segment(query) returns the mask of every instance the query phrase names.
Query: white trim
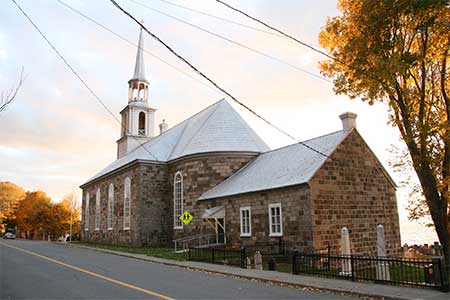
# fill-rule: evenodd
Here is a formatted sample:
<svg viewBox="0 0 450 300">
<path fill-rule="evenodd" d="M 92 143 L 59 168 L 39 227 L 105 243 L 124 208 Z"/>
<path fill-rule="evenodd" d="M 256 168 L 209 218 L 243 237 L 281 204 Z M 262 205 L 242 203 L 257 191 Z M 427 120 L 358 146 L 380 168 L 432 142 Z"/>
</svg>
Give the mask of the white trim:
<svg viewBox="0 0 450 300">
<path fill-rule="evenodd" d="M 251 237 L 252 233 L 252 224 L 251 219 L 252 221 L 251 214 L 251 207 L 249 206 L 245 206 L 247 207 L 240 207 L 240 236 L 243 237 Z M 244 233 L 243 230 L 244 226 L 243 221 L 243 211 L 248 211 L 249 227 L 249 231 L 248 233 Z"/>
<path fill-rule="evenodd" d="M 174 211 L 173 217 L 174 215 L 173 224 L 173 229 L 183 229 L 183 224 L 180 219 L 180 225 L 177 225 L 179 220 L 179 216 L 177 216 L 176 207 L 176 202 L 175 204 L 176 198 L 176 192 L 177 176 L 180 176 L 180 180 L 177 182 L 181 184 L 180 190 L 181 188 L 180 199 L 181 214 L 183 213 L 184 199 L 183 195 L 184 193 L 184 179 L 182 174 L 179 170 L 178 172 L 176 172 L 174 176 L 173 191 L 173 213 Z"/>
<path fill-rule="evenodd" d="M 276 203 L 272 204 L 269 204 L 268 208 L 269 218 L 269 237 L 279 237 L 283 236 L 283 225 L 282 208 L 281 203 Z M 272 229 L 272 217 L 271 208 L 279 208 L 280 214 L 280 232 L 273 232 Z"/>
</svg>

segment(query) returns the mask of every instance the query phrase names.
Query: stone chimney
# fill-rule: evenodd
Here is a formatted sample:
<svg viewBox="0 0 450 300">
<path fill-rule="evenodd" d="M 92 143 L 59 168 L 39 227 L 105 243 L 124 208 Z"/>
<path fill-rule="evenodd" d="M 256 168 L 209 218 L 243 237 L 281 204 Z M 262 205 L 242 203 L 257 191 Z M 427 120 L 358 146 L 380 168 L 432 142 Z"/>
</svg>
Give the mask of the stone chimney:
<svg viewBox="0 0 450 300">
<path fill-rule="evenodd" d="M 160 131 L 160 135 L 161 134 L 166 131 L 167 131 L 168 127 L 168 125 L 169 124 L 165 123 L 165 119 L 163 119 L 161 124 L 159 124 Z"/>
<path fill-rule="evenodd" d="M 345 112 L 339 116 L 342 121 L 343 129 L 345 131 L 349 131 L 353 129 L 356 129 L 356 122 L 357 114 L 350 112 Z"/>
</svg>

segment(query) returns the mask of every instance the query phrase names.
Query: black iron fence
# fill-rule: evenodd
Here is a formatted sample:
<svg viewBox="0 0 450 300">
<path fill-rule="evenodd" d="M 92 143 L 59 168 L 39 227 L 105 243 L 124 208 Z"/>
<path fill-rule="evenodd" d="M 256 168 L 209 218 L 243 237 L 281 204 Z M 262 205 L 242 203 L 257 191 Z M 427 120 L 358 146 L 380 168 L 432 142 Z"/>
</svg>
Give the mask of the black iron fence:
<svg viewBox="0 0 450 300">
<path fill-rule="evenodd" d="M 331 254 L 330 247 L 308 253 L 287 251 L 283 242 L 275 243 L 262 243 L 244 246 L 232 245 L 212 247 L 195 247 L 189 248 L 188 255 L 189 260 L 237 266 L 243 268 L 254 267 L 254 257 L 257 250 L 262 254 L 262 265 L 264 270 L 274 270 L 296 274 L 306 274 L 359 281 L 368 281 L 387 284 L 434 288 L 449 292 L 449 278 L 446 272 L 443 258 L 439 257 L 426 259 L 410 258 L 397 258 L 353 255 L 349 256 Z"/>
<path fill-rule="evenodd" d="M 343 256 L 327 254 L 309 254 L 294 252 L 292 259 L 292 274 L 309 274 L 330 277 L 334 277 L 356 281 L 370 281 L 387 284 L 406 285 L 437 288 L 443 291 L 449 291 L 449 278 L 445 271 L 445 265 L 442 258 L 422 259 L 357 256 Z"/>
<path fill-rule="evenodd" d="M 212 263 L 215 264 L 221 264 L 238 266 L 246 269 L 246 257 L 245 248 L 238 248 L 228 247 L 230 248 L 222 247 L 194 247 L 188 249 L 188 260 Z"/>
</svg>

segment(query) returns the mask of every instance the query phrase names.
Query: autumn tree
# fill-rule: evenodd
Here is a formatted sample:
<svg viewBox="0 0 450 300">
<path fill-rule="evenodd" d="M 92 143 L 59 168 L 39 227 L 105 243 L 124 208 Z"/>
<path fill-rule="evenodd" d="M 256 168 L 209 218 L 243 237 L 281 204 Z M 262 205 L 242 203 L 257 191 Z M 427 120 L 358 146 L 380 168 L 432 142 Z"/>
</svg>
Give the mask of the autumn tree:
<svg viewBox="0 0 450 300">
<path fill-rule="evenodd" d="M 51 217 L 52 207 L 51 199 L 43 191 L 35 191 L 33 192 L 27 192 L 24 198 L 19 203 L 16 213 L 16 220 L 19 231 L 26 233 L 26 237 L 32 239 L 35 235 L 39 234 L 43 236 L 49 229 L 52 221 Z"/>
<path fill-rule="evenodd" d="M 9 182 L 0 182 L 0 231 L 4 231 L 6 227 L 15 227 L 15 215 L 14 213 L 18 203 L 25 195 L 24 189 L 13 183 Z"/>
<path fill-rule="evenodd" d="M 334 90 L 339 94 L 345 94 L 352 98 L 359 98 L 371 104 L 377 101 L 387 103 L 390 108 L 389 115 L 391 124 L 399 128 L 401 136 L 407 147 L 412 164 L 420 182 L 426 205 L 443 248 L 448 268 L 450 261 L 449 242 L 450 232 L 449 221 L 450 145 L 450 84 L 449 80 L 450 12 L 449 1 L 439 0 L 392 0 L 388 1 L 354 0 L 340 0 L 338 7 L 342 14 L 327 20 L 326 24 L 319 36 L 320 43 L 333 59 L 320 62 L 323 75 L 334 78 Z"/>
</svg>

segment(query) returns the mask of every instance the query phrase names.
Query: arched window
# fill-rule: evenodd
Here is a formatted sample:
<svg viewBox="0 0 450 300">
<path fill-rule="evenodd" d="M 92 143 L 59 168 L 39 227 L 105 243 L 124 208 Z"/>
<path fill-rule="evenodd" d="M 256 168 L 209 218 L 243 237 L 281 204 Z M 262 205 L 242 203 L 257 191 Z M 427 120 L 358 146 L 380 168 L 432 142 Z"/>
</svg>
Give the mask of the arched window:
<svg viewBox="0 0 450 300">
<path fill-rule="evenodd" d="M 124 221 L 123 225 L 125 231 L 130 229 L 131 221 L 131 181 L 129 177 L 128 176 L 125 180 L 124 187 L 124 209 L 123 213 L 124 217 Z"/>
<path fill-rule="evenodd" d="M 109 187 L 108 194 L 108 208 L 107 212 L 108 212 L 107 222 L 108 230 L 112 230 L 113 228 L 114 207 L 114 185 L 111 183 Z"/>
<path fill-rule="evenodd" d="M 183 224 L 180 218 L 183 212 L 183 177 L 180 171 L 175 174 L 174 181 L 174 229 L 181 229 L 183 228 Z"/>
<path fill-rule="evenodd" d="M 90 216 L 89 212 L 90 200 L 90 194 L 88 193 L 86 193 L 85 200 L 85 206 L 84 221 L 85 231 L 88 231 L 89 229 L 89 220 Z"/>
<path fill-rule="evenodd" d="M 145 122 L 146 117 L 144 112 L 140 112 L 139 115 L 139 127 L 138 134 L 141 135 L 145 135 Z"/>
<path fill-rule="evenodd" d="M 100 198 L 100 188 L 98 188 L 96 194 L 96 201 L 95 218 L 95 230 L 100 230 L 100 214 L 101 208 L 100 203 L 101 205 Z"/>
</svg>

